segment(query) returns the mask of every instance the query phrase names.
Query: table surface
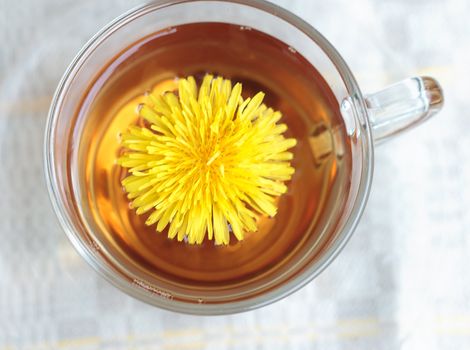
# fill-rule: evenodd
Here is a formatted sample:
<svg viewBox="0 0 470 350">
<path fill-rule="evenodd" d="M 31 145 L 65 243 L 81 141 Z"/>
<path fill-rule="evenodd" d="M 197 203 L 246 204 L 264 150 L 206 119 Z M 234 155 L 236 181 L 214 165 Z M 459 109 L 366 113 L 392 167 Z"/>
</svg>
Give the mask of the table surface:
<svg viewBox="0 0 470 350">
<path fill-rule="evenodd" d="M 377 148 L 373 188 L 368 205 L 357 231 L 342 253 L 324 273 L 300 291 L 277 303 L 252 312 L 221 317 L 199 317 L 176 314 L 150 307 L 123 294 L 98 276 L 75 251 L 59 226 L 48 199 L 42 168 L 43 131 L 51 96 L 65 68 L 85 41 L 111 19 L 140 2 L 133 0 L 40 0 L 0 0 L 0 163 L 3 170 L 0 174 L 0 238 L 0 349 L 335 349 L 470 349 L 470 343 L 470 161 L 470 140 L 468 131 L 469 91 L 466 81 L 470 75 L 470 3 L 466 0 L 393 0 L 275 1 L 314 25 L 334 44 L 346 59 L 364 91 L 372 91 L 409 76 L 425 74 L 437 77 L 445 90 L 446 104 L 442 113 L 420 127 Z"/>
</svg>

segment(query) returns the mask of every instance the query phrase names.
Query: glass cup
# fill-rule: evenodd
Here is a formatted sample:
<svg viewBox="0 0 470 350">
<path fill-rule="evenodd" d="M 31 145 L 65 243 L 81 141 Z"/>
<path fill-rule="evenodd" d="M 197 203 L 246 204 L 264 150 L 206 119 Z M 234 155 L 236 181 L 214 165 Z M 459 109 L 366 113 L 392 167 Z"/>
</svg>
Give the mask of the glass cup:
<svg viewBox="0 0 470 350">
<path fill-rule="evenodd" d="M 276 301 L 294 292 L 315 278 L 337 256 L 352 234 L 361 216 L 369 194 L 373 169 L 374 145 L 422 122 L 441 109 L 443 104 L 443 96 L 440 86 L 434 79 L 427 77 L 413 77 L 372 94 L 362 94 L 349 68 L 336 50 L 322 35 L 306 22 L 278 6 L 259 0 L 164 0 L 151 3 L 132 10 L 113 21 L 90 40 L 75 58 L 65 73 L 57 89 L 50 109 L 45 136 L 45 170 L 48 188 L 55 211 L 67 235 L 77 250 L 93 268 L 114 285 L 128 294 L 152 305 L 175 311 L 196 314 L 226 314 L 250 310 Z M 77 208 L 80 198 L 74 198 L 74 180 L 69 178 L 67 171 L 67 155 L 73 115 L 89 83 L 100 69 L 114 56 L 124 48 L 151 33 L 178 25 L 199 22 L 218 22 L 235 24 L 247 28 L 253 28 L 266 33 L 282 41 L 302 55 L 317 69 L 329 85 L 337 100 L 350 143 L 352 158 L 351 186 L 344 199 L 346 205 L 335 223 L 326 223 L 324 231 L 331 237 L 326 248 L 320 251 L 313 244 L 306 246 L 294 255 L 285 266 L 274 273 L 231 287 L 220 286 L 214 289 L 191 288 L 163 281 L 150 280 L 122 262 L 101 246 L 95 234 Z"/>
</svg>

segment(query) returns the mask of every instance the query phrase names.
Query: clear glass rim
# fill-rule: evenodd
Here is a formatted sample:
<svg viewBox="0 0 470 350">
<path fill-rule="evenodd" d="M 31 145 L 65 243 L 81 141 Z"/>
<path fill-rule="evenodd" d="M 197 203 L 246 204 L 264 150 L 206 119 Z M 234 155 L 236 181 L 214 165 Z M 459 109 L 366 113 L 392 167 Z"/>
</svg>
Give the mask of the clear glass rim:
<svg viewBox="0 0 470 350">
<path fill-rule="evenodd" d="M 351 71 L 344 60 L 334 47 L 312 26 L 292 13 L 276 5 L 263 0 L 158 0 L 134 8 L 113 20 L 90 39 L 80 50 L 66 70 L 56 90 L 51 103 L 46 124 L 44 144 L 44 167 L 46 183 L 53 208 L 60 223 L 68 238 L 79 253 L 100 275 L 127 294 L 147 303 L 168 310 L 183 313 L 199 315 L 217 315 L 237 313 L 255 309 L 275 302 L 295 292 L 313 280 L 331 263 L 342 250 L 354 231 L 364 210 L 369 195 L 373 172 L 373 145 L 371 131 L 361 91 Z M 72 78 L 77 72 L 80 63 L 118 27 L 133 20 L 137 16 L 169 6 L 198 1 L 235 3 L 255 8 L 271 14 L 289 23 L 305 34 L 324 51 L 336 68 L 342 79 L 356 111 L 355 118 L 359 119 L 360 136 L 363 143 L 362 152 L 362 167 L 357 196 L 350 214 L 342 230 L 334 243 L 320 260 L 297 276 L 281 286 L 264 294 L 241 301 L 222 304 L 195 304 L 163 299 L 135 286 L 119 276 L 109 267 L 104 264 L 91 252 L 91 248 L 81 240 L 64 207 L 57 183 L 57 174 L 54 164 L 55 155 L 54 146 L 55 131 L 60 112 L 60 107 Z"/>
</svg>

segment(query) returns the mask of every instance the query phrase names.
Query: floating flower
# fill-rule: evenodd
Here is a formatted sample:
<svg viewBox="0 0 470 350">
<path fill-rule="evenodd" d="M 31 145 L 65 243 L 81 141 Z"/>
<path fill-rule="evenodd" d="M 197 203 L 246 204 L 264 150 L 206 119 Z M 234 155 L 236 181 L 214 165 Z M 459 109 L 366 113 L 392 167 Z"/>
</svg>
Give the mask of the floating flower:
<svg viewBox="0 0 470 350">
<path fill-rule="evenodd" d="M 239 240 L 244 239 L 244 232 L 257 231 L 257 219 L 260 215 L 275 216 L 277 211 L 276 198 L 288 190 L 284 182 L 290 180 L 295 170 L 289 164 L 294 155 L 288 150 L 296 145 L 296 140 L 282 136 L 288 127 L 284 124 L 278 124 L 282 114 L 262 104 L 264 93 L 260 92 L 251 98 L 242 99 L 242 86 L 239 82 L 233 86 L 230 80 L 206 75 L 199 89 L 194 78 L 190 77 L 178 80 L 178 93 L 168 92 L 159 96 L 149 94 L 147 103 L 139 105 L 139 114 L 147 123 L 147 127 L 131 126 L 128 132 L 122 135 L 123 154 L 117 163 L 128 169 L 129 174 L 122 183 L 137 214 L 150 213 L 146 221 L 147 226 L 156 224 L 156 229 L 159 233 L 168 227 L 168 238 L 186 239 L 191 244 L 201 244 L 206 236 L 209 240 L 214 239 L 216 244 L 229 244 L 230 232 Z"/>
</svg>

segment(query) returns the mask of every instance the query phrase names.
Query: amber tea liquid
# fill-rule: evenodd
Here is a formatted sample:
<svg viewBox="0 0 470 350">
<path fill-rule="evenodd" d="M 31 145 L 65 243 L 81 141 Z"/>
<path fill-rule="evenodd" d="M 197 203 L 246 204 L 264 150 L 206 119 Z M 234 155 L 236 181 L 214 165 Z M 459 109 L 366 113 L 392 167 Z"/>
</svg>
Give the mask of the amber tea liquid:
<svg viewBox="0 0 470 350">
<path fill-rule="evenodd" d="M 81 185 L 76 204 L 95 234 L 94 245 L 130 270 L 146 278 L 195 289 L 242 285 L 280 269 L 306 245 L 315 246 L 319 254 L 327 246 L 331 238 L 323 228 L 327 222 L 334 220 L 344 205 L 342 193 L 348 191 L 351 162 L 350 150 L 337 101 L 329 87 L 315 68 L 297 52 L 279 40 L 253 29 L 221 23 L 200 23 L 179 26 L 155 33 L 135 43 L 110 60 L 90 84 L 72 125 L 71 152 L 69 162 L 70 177 L 76 178 Z M 275 218 L 259 217 L 258 232 L 245 234 L 245 240 L 239 242 L 232 236 L 229 246 L 215 246 L 213 241 L 206 241 L 201 245 L 191 245 L 168 239 L 166 233 L 157 233 L 154 226 L 144 225 L 147 215 L 137 216 L 130 206 L 120 182 L 127 173 L 115 163 L 120 151 L 119 136 L 131 124 L 140 123 L 134 109 L 142 100 L 142 94 L 149 90 L 158 93 L 175 89 L 177 85 L 175 78 L 192 75 L 201 80 L 205 73 L 212 73 L 242 83 L 245 97 L 263 90 L 266 94 L 265 103 L 283 114 L 282 121 L 290 127 L 285 137 L 295 137 L 298 143 L 294 150 L 293 166 L 297 170 L 288 185 L 288 193 L 280 197 L 278 213 Z"/>
</svg>

